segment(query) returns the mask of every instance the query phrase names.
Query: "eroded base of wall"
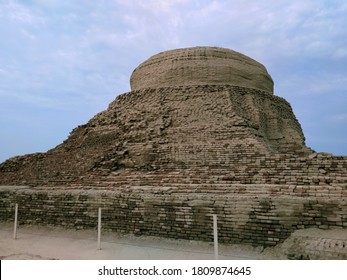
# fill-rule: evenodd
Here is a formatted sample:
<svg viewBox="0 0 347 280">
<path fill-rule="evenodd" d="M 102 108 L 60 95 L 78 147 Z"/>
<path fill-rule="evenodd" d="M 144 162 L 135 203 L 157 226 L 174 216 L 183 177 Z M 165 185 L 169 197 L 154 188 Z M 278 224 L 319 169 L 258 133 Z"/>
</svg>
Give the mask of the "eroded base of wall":
<svg viewBox="0 0 347 280">
<path fill-rule="evenodd" d="M 327 238 L 323 233 L 339 230 L 346 235 L 347 229 L 347 210 L 346 189 L 338 186 L 318 186 L 256 185 L 234 184 L 229 186 L 179 186 L 162 188 L 145 186 L 111 189 L 74 189 L 4 186 L 0 187 L 0 221 L 9 221 L 14 219 L 14 205 L 18 204 L 19 213 L 18 220 L 19 224 L 33 224 L 57 226 L 79 229 L 97 228 L 98 208 L 102 207 L 102 226 L 103 230 L 140 235 L 160 236 L 168 238 L 213 241 L 212 214 L 218 214 L 218 235 L 221 243 L 269 247 L 278 245 L 285 246 L 283 250 L 288 250 L 288 258 L 333 259 L 346 259 L 346 237 L 339 241 L 333 238 Z M 316 235 L 301 236 L 294 232 L 308 229 L 317 231 Z"/>
</svg>

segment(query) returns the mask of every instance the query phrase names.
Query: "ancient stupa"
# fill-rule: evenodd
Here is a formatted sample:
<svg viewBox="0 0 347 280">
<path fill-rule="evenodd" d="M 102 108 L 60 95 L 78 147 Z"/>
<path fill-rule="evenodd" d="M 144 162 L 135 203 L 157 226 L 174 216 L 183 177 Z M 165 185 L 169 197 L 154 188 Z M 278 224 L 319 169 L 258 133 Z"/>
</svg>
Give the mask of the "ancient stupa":
<svg viewBox="0 0 347 280">
<path fill-rule="evenodd" d="M 193 47 L 162 52 L 149 58 L 135 69 L 130 78 L 131 92 L 119 95 L 106 110 L 98 114 L 87 123 L 74 129 L 66 141 L 46 153 L 39 153 L 11 158 L 0 165 L 0 185 L 28 186 L 28 190 L 8 187 L 3 191 L 9 193 L 1 203 L 9 202 L 11 196 L 29 205 L 33 194 L 42 196 L 41 201 L 49 201 L 59 208 L 66 192 L 77 202 L 84 195 L 83 201 L 94 201 L 105 207 L 111 204 L 122 213 L 121 223 L 111 222 L 107 225 L 110 229 L 121 228 L 122 231 L 182 238 L 210 239 L 208 216 L 212 213 L 220 214 L 220 239 L 225 242 L 245 243 L 266 246 L 275 245 L 284 241 L 295 230 L 309 227 L 325 229 L 332 227 L 347 229 L 347 204 L 346 200 L 347 184 L 347 158 L 324 153 L 316 153 L 305 145 L 305 137 L 288 101 L 273 94 L 274 82 L 262 64 L 242 54 L 229 49 L 213 47 Z M 92 203 L 77 203 L 84 217 L 51 215 L 35 202 L 35 207 L 42 210 L 48 218 L 40 218 L 40 222 L 85 227 L 94 225 L 89 219 L 95 214 L 87 214 Z M 10 209 L 4 206 L 3 215 L 8 218 Z M 96 191 L 109 193 L 105 197 L 96 195 Z M 74 211 L 74 206 L 69 203 L 69 212 Z"/>
</svg>

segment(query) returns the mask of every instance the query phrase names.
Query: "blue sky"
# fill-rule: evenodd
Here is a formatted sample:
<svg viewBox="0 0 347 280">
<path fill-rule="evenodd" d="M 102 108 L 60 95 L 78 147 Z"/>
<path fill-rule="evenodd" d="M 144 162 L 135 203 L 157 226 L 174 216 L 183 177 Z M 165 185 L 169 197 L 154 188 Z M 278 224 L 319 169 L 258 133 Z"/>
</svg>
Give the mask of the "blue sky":
<svg viewBox="0 0 347 280">
<path fill-rule="evenodd" d="M 97 113 L 105 109 L 116 96 L 130 90 L 129 79 L 132 71 L 137 65 L 158 52 L 176 48 L 196 46 L 214 46 L 230 48 L 245 54 L 264 64 L 275 82 L 275 94 L 284 98 L 291 103 L 294 111 L 303 128 L 307 145 L 319 152 L 328 152 L 347 156 L 347 1 L 293 0 L 288 1 L 268 0 L 148 0 L 144 1 L 134 0 L 0 0 L 0 115 L 1 135 L 0 140 L 0 162 L 13 156 L 36 152 L 44 152 L 54 147 L 66 139 L 73 128 L 86 122 Z"/>
</svg>

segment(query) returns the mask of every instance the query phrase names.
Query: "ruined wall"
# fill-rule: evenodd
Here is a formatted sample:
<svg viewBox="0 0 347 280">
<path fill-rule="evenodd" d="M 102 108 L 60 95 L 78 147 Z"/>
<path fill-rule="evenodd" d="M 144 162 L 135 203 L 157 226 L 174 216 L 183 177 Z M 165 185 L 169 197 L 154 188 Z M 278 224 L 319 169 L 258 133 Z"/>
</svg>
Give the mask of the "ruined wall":
<svg viewBox="0 0 347 280">
<path fill-rule="evenodd" d="M 103 229 L 126 233 L 160 236 L 174 238 L 205 240 L 212 241 L 212 214 L 218 214 L 219 242 L 250 244 L 256 246 L 272 246 L 284 241 L 296 229 L 313 228 L 327 229 L 336 228 L 347 229 L 347 189 L 342 187 L 318 186 L 303 187 L 298 186 L 258 185 L 237 185 L 227 188 L 223 186 L 202 186 L 196 185 L 194 189 L 183 187 L 160 187 L 140 186 L 136 188 L 127 188 L 108 190 L 52 190 L 36 188 L 19 189 L 0 187 L 0 221 L 8 221 L 13 219 L 15 202 L 19 204 L 19 224 L 33 224 L 50 225 L 70 227 L 78 229 L 87 228 L 96 228 L 98 207 L 103 207 Z"/>
<path fill-rule="evenodd" d="M 195 166 L 194 162 L 189 162 L 189 155 L 195 154 L 200 158 L 199 151 L 217 150 L 226 157 L 236 153 L 242 154 L 243 150 L 248 148 L 244 141 L 252 141 L 257 147 L 253 147 L 253 151 L 259 154 L 269 154 L 281 152 L 292 153 L 312 153 L 309 149 L 305 147 L 302 130 L 288 102 L 281 98 L 272 95 L 264 91 L 233 86 L 204 85 L 200 86 L 148 89 L 141 90 L 121 95 L 103 112 L 94 117 L 88 124 L 88 132 L 85 137 L 84 142 L 95 133 L 101 135 L 116 131 L 120 134 L 116 142 L 129 150 L 138 149 L 133 155 L 137 153 L 144 155 L 151 149 L 156 153 L 162 149 L 166 152 L 169 161 L 174 163 L 177 152 L 186 145 L 190 145 L 191 151 L 185 154 L 186 159 L 177 159 L 185 161 L 188 167 Z M 137 164 L 142 164 L 144 160 L 136 160 Z M 210 158 L 206 157 L 206 163 L 208 166 Z M 159 166 L 165 169 L 165 164 Z M 230 164 L 238 164 L 231 161 Z"/>
<path fill-rule="evenodd" d="M 112 132 L 116 132 L 120 135 L 109 148 L 117 148 L 115 154 L 127 150 L 127 158 L 121 159 L 116 154 L 114 158 L 121 160 L 124 167 L 131 167 L 131 162 L 135 162 L 137 167 L 155 165 L 160 169 L 173 168 L 180 168 L 182 163 L 188 168 L 201 165 L 201 158 L 204 158 L 204 166 L 215 165 L 214 158 L 219 158 L 228 160 L 224 165 L 239 165 L 232 158 L 237 154 L 241 156 L 250 149 L 255 154 L 267 155 L 281 151 L 288 153 L 312 153 L 304 144 L 304 137 L 300 125 L 294 115 L 289 104 L 281 98 L 274 96 L 263 91 L 233 86 L 206 85 L 200 86 L 148 89 L 136 91 L 119 96 L 115 101 L 111 103 L 108 109 L 94 117 L 88 124 L 88 131 L 81 145 L 88 139 L 93 139 L 93 135 L 107 135 Z M 156 154 L 158 158 L 153 159 Z M 110 150 L 106 151 L 110 155 Z"/>
<path fill-rule="evenodd" d="M 62 185 L 87 182 L 96 185 L 108 175 L 112 177 L 112 172 L 124 170 L 149 171 L 153 170 L 191 172 L 202 178 L 212 178 L 218 180 L 228 177 L 231 183 L 251 183 L 310 184 L 339 184 L 347 182 L 347 157 L 334 156 L 327 154 L 316 154 L 305 146 L 303 134 L 300 125 L 295 117 L 289 104 L 283 99 L 259 90 L 242 88 L 234 86 L 217 86 L 207 85 L 203 86 L 150 89 L 136 91 L 119 96 L 110 104 L 108 109 L 98 114 L 86 124 L 73 130 L 69 138 L 60 145 L 46 153 L 28 155 L 11 159 L 0 165 L 0 184 L 49 185 L 49 184 Z"/>
</svg>

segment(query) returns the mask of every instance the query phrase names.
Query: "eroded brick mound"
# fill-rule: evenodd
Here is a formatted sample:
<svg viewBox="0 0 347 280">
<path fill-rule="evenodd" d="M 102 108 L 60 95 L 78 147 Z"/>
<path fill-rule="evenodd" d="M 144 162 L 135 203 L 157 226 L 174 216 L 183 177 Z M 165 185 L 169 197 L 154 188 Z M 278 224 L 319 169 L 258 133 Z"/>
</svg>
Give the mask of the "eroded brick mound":
<svg viewBox="0 0 347 280">
<path fill-rule="evenodd" d="M 133 72 L 130 79 L 131 89 L 136 90 L 147 88 L 174 87 L 178 85 L 184 86 L 209 85 L 232 85 L 263 90 L 272 93 L 273 91 L 273 82 L 265 67 L 258 62 L 242 54 L 229 49 L 213 47 L 194 47 L 167 51 L 163 52 L 153 56 L 138 66 Z"/>
<path fill-rule="evenodd" d="M 295 185 L 336 184 L 346 183 L 347 158 L 328 155 L 317 155 L 305 145 L 305 139 L 300 124 L 296 118 L 289 103 L 272 92 L 273 83 L 264 66 L 254 60 L 234 51 L 220 48 L 200 47 L 164 52 L 152 57 L 139 66 L 132 75 L 132 91 L 118 96 L 106 110 L 96 115 L 86 124 L 75 128 L 63 143 L 45 153 L 40 153 L 12 158 L 0 165 L 0 185 L 24 185 L 69 186 L 86 185 L 93 186 L 156 185 L 166 182 L 190 184 L 194 183 L 203 184 L 221 182 L 248 184 L 270 183 Z M 175 73 L 176 69 L 181 69 L 183 73 Z"/>
<path fill-rule="evenodd" d="M 296 231 L 292 233 L 290 237 L 286 239 L 284 243 L 279 246 L 281 251 L 285 252 L 285 253 L 289 259 L 311 259 L 315 260 L 320 259 L 326 260 L 331 259 L 347 260 L 347 231 L 340 228 L 333 228 L 329 230 L 325 229 L 325 230 L 314 228 L 310 228 Z"/>
<path fill-rule="evenodd" d="M 287 101 L 263 91 L 232 86 L 205 86 L 147 89 L 130 92 L 117 97 L 110 105 L 108 109 L 98 114 L 85 125 L 74 129 L 66 141 L 48 152 L 11 159 L 0 166 L 5 184 L 10 184 L 12 179 L 16 182 L 30 183 L 36 180 L 39 184 L 47 179 L 70 182 L 86 176 L 89 172 L 97 170 L 112 171 L 125 169 L 142 170 L 199 170 L 209 168 L 223 171 L 229 174 L 232 169 L 237 173 L 247 167 L 257 172 L 268 164 L 260 165 L 260 158 L 265 159 L 273 154 L 284 153 L 300 156 L 312 153 L 304 144 L 304 137 L 300 126 Z"/>
<path fill-rule="evenodd" d="M 298 229 L 317 228 L 324 230 L 336 228 L 346 235 L 347 219 L 347 157 L 315 152 L 306 146 L 303 131 L 288 102 L 272 93 L 273 83 L 264 66 L 245 56 L 230 50 L 198 47 L 165 52 L 154 56 L 136 68 L 131 78 L 132 91 L 118 96 L 105 111 L 99 113 L 86 124 L 75 128 L 63 143 L 45 153 L 39 153 L 11 158 L 0 165 L 0 222 L 13 219 L 14 202 L 19 204 L 20 223 L 57 225 L 78 228 L 96 228 L 97 207 L 103 208 L 103 229 L 139 234 L 212 241 L 211 214 L 218 214 L 220 242 L 249 244 L 255 246 L 274 246 L 282 242 Z M 291 258 L 345 258 L 345 239 L 323 238 L 317 243 L 314 238 L 293 235 L 287 243 L 286 251 Z"/>
</svg>

